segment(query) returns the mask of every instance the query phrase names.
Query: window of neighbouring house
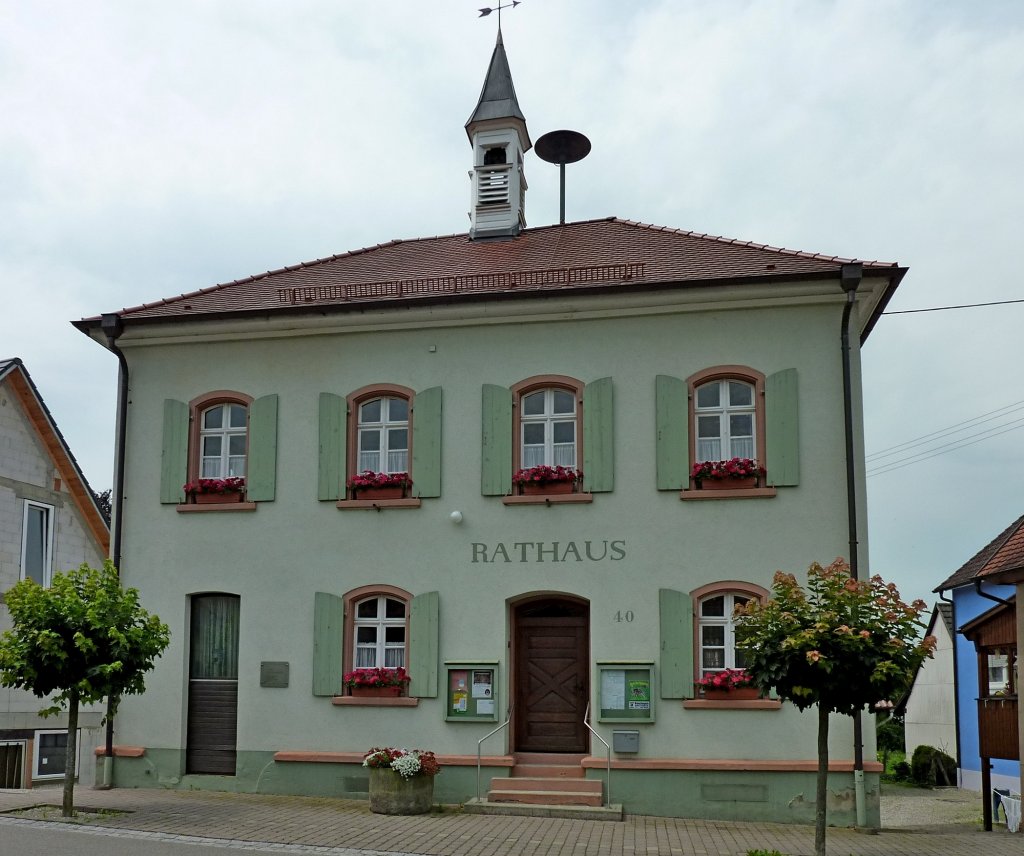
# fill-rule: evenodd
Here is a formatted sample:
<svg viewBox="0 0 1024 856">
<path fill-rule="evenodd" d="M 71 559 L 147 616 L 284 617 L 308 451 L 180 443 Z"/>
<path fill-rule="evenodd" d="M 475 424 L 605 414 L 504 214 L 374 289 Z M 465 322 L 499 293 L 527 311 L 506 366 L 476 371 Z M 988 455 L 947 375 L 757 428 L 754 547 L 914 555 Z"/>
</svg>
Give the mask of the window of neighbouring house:
<svg viewBox="0 0 1024 856">
<path fill-rule="evenodd" d="M 64 776 L 66 767 L 67 739 L 67 730 L 35 731 L 34 742 L 34 764 L 33 779 L 50 779 Z M 79 731 L 76 740 L 76 754 L 74 762 L 75 768 L 74 773 L 77 777 L 78 771 L 81 742 L 81 731 Z"/>
<path fill-rule="evenodd" d="M 21 572 L 21 579 L 31 579 L 44 586 L 49 586 L 52 570 L 52 555 L 54 516 L 55 507 L 45 504 L 26 500 L 23 519 Z"/>
</svg>

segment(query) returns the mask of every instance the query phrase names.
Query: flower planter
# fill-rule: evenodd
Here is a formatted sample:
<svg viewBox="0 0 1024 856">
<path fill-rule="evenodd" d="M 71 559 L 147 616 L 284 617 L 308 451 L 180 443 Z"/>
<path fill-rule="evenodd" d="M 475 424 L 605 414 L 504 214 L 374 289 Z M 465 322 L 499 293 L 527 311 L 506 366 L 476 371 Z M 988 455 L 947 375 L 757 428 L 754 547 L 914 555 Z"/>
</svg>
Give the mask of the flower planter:
<svg viewBox="0 0 1024 856">
<path fill-rule="evenodd" d="M 698 489 L 705 490 L 726 490 L 749 489 L 758 487 L 758 479 L 754 476 L 742 478 L 712 479 L 704 479 L 697 482 Z"/>
<path fill-rule="evenodd" d="M 520 485 L 520 489 L 521 495 L 553 495 L 570 494 L 574 492 L 575 483 L 571 481 L 562 481 L 560 482 L 548 482 L 544 483 L 536 482 L 525 482 Z"/>
<path fill-rule="evenodd" d="M 730 701 L 749 700 L 754 700 L 760 697 L 758 689 L 754 687 L 739 687 L 731 690 L 717 689 L 704 689 L 704 696 L 705 700 L 726 700 Z"/>
<path fill-rule="evenodd" d="M 379 698 L 399 697 L 402 693 L 402 686 L 353 686 L 350 691 L 352 697 Z"/>
<path fill-rule="evenodd" d="M 390 769 L 370 767 L 369 772 L 369 806 L 372 813 L 394 815 L 405 815 L 424 814 L 430 811 L 433 800 L 433 776 L 417 775 L 407 779 Z"/>
<path fill-rule="evenodd" d="M 243 501 L 243 495 L 241 492 L 234 491 L 223 493 L 195 493 L 189 495 L 192 503 L 197 504 L 213 504 L 238 503 Z"/>
<path fill-rule="evenodd" d="M 364 487 L 352 489 L 355 499 L 373 500 L 376 499 L 400 499 L 405 497 L 405 487 L 398 485 L 393 485 L 389 486 Z"/>
</svg>

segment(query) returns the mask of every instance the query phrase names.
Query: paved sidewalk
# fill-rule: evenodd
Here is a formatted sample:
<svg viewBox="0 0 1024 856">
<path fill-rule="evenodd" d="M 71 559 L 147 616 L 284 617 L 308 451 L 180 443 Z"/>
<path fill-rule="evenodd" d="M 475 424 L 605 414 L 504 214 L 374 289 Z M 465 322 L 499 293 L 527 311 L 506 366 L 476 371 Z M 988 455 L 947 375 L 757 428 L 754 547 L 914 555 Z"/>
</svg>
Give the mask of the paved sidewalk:
<svg viewBox="0 0 1024 856">
<path fill-rule="evenodd" d="M 732 823 L 629 816 L 625 822 L 591 821 L 467 815 L 456 809 L 419 817 L 382 817 L 371 814 L 363 801 L 193 791 L 116 789 L 104 792 L 84 787 L 75 790 L 79 809 L 123 811 L 127 814 L 98 814 L 87 821 L 91 832 L 102 828 L 116 835 L 157 834 L 254 843 L 296 845 L 443 856 L 621 856 L 689 854 L 696 856 L 743 856 L 751 849 L 776 849 L 788 856 L 813 854 L 813 828 L 786 824 Z M 978 856 L 1020 856 L 1024 851 L 1024 836 L 1008 834 L 1003 827 L 986 834 L 975 821 L 885 830 L 872 836 L 847 829 L 829 829 L 829 853 L 838 856 Z M 0 826 L 17 822 L 2 813 L 31 806 L 60 803 L 60 789 L 50 788 L 29 791 L 0 791 Z M 957 798 L 948 794 L 945 798 L 969 807 L 973 795 Z M 965 812 L 941 809 L 944 820 L 962 816 Z"/>
</svg>

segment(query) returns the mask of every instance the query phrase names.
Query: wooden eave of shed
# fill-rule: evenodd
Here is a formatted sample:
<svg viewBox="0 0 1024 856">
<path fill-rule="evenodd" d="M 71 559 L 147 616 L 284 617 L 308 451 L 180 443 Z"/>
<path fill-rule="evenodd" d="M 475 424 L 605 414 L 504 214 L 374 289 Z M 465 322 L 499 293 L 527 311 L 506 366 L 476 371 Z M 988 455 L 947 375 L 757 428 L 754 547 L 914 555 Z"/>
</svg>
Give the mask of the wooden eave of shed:
<svg viewBox="0 0 1024 856">
<path fill-rule="evenodd" d="M 997 648 L 1016 647 L 1016 615 L 1015 598 L 1011 598 L 1007 604 L 999 604 L 962 626 L 959 631 L 980 650 Z"/>
</svg>

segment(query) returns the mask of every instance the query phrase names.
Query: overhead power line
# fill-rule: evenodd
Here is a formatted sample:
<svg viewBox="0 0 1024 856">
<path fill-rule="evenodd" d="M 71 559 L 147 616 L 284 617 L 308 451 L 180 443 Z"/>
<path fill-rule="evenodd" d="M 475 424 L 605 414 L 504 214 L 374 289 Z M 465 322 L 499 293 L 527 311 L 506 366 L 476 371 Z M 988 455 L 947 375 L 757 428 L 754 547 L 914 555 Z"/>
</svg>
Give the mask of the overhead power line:
<svg viewBox="0 0 1024 856">
<path fill-rule="evenodd" d="M 939 447 L 931 452 L 922 452 L 903 461 L 869 470 L 866 474 L 867 477 L 895 471 L 910 465 L 978 443 L 1024 427 L 1024 419 L 1020 419 L 1018 424 L 1011 424 L 1007 426 L 1000 426 L 1005 430 L 997 431 L 993 429 L 980 435 L 971 435 L 978 439 L 969 438 Z"/>
<path fill-rule="evenodd" d="M 1024 401 L 1019 401 L 953 425 L 866 455 L 866 461 L 869 465 L 896 454 L 901 454 L 915 447 L 928 444 L 943 437 L 960 432 L 1011 414 L 1024 408 Z"/>
<path fill-rule="evenodd" d="M 978 303 L 944 306 L 918 309 L 886 311 L 880 314 L 885 315 L 910 314 L 954 310 L 1024 303 L 1024 299 L 1015 299 L 1011 300 Z"/>
</svg>

